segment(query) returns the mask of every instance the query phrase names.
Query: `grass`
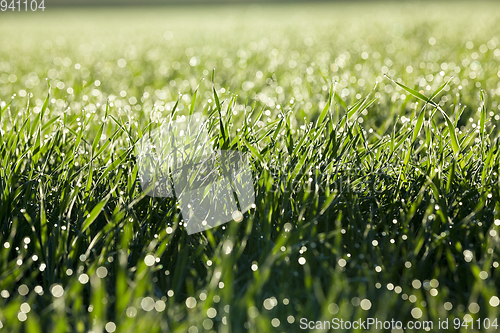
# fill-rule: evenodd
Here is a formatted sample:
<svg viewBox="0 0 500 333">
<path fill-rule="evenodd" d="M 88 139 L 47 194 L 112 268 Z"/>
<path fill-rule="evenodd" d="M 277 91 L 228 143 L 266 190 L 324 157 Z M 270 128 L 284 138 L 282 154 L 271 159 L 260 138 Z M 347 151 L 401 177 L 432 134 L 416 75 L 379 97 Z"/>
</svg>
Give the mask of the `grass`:
<svg viewBox="0 0 500 333">
<path fill-rule="evenodd" d="M 9 332 L 292 332 L 300 330 L 300 320 L 363 319 L 432 321 L 437 332 L 438 319 L 448 318 L 450 327 L 460 322 L 459 331 L 476 331 L 463 320 L 498 318 L 500 225 L 499 144 L 500 47 L 497 4 L 480 2 L 472 4 L 319 4 L 311 6 L 202 8 L 182 7 L 139 11 L 110 9 L 73 11 L 57 10 L 31 14 L 2 14 L 0 44 L 0 327 Z M 240 223 L 233 222 L 188 237 L 175 198 L 146 197 L 139 184 L 134 143 L 172 113 L 187 114 L 192 108 L 209 116 L 214 149 L 235 149 L 248 153 L 254 180 L 256 205 Z"/>
</svg>

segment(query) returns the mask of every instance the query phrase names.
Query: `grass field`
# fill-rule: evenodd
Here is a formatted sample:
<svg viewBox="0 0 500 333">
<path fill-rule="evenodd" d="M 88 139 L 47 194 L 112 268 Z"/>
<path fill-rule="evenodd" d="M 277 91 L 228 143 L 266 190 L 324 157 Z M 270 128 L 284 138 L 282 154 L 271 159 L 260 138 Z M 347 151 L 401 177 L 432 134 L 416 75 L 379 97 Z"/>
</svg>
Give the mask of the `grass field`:
<svg viewBox="0 0 500 333">
<path fill-rule="evenodd" d="M 448 319 L 450 327 L 464 332 L 495 331 L 499 324 L 500 255 L 500 158 L 498 125 L 500 117 L 500 5 L 493 2 L 342 3 L 333 4 L 236 6 L 73 9 L 47 9 L 42 13 L 0 13 L 0 332 L 300 332 L 301 321 L 348 320 L 431 321 L 438 332 L 438 321 Z M 242 220 L 188 236 L 175 198 L 148 198 L 139 185 L 135 142 L 172 115 L 188 115 L 192 110 L 207 115 L 214 149 L 233 149 L 248 153 L 254 181 L 256 204 Z M 383 331 L 373 325 L 368 331 Z"/>
</svg>

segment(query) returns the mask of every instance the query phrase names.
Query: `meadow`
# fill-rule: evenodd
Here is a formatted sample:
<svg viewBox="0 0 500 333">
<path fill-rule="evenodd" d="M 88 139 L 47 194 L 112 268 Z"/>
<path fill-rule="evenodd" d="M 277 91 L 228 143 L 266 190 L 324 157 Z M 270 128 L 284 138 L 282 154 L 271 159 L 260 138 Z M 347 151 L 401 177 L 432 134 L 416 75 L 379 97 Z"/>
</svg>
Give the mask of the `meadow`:
<svg viewBox="0 0 500 333">
<path fill-rule="evenodd" d="M 47 8 L 43 13 L 0 12 L 0 332 L 301 332 L 301 321 L 362 320 L 433 322 L 434 328 L 417 330 L 393 328 L 392 332 L 439 331 L 437 322 L 447 319 L 458 332 L 495 331 L 500 323 L 500 216 L 499 151 L 500 90 L 500 4 L 492 2 L 324 3 L 281 5 L 192 6 L 74 9 Z M 233 222 L 188 236 L 175 198 L 149 198 L 139 184 L 135 143 L 170 117 L 200 111 L 210 120 L 210 135 L 214 149 L 234 149 L 248 154 L 255 190 L 255 207 L 244 214 L 242 222 Z M 382 331 L 374 326 L 367 331 Z"/>
</svg>

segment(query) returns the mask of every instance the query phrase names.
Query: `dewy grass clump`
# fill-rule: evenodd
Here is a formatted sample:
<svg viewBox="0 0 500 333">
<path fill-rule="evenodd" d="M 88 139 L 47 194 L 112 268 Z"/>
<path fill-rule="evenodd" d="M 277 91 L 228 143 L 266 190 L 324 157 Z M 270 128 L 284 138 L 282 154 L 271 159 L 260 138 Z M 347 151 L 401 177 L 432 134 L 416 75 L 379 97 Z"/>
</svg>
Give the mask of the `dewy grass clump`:
<svg viewBox="0 0 500 333">
<path fill-rule="evenodd" d="M 421 321 L 437 332 L 440 320 L 449 319 L 449 327 L 466 332 L 479 327 L 499 325 L 499 230 L 500 226 L 499 145 L 500 46 L 497 3 L 472 4 L 359 5 L 330 4 L 199 9 L 195 7 L 143 10 L 149 19 L 141 24 L 130 10 L 48 11 L 42 15 L 3 15 L 0 24 L 0 191 L 0 326 L 9 331 L 46 332 L 292 332 L 337 320 Z M 199 111 L 207 119 L 208 143 L 214 151 L 237 151 L 247 155 L 256 204 L 236 220 L 189 236 L 176 197 L 150 197 L 140 186 L 137 143 L 162 126 L 164 118 L 190 115 Z"/>
</svg>

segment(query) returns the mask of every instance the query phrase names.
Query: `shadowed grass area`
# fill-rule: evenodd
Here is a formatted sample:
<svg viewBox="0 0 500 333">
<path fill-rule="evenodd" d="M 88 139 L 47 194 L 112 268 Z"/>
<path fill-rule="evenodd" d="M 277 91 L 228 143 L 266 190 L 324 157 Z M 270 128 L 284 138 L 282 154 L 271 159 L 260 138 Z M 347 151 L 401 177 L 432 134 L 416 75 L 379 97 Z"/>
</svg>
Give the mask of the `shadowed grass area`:
<svg viewBox="0 0 500 333">
<path fill-rule="evenodd" d="M 300 332 L 302 320 L 400 320 L 404 326 L 410 320 L 431 321 L 436 332 L 439 319 L 449 318 L 449 327 L 469 332 L 478 329 L 476 319 L 489 318 L 492 332 L 498 316 L 500 198 L 498 120 L 500 85 L 500 46 L 497 4 L 480 2 L 472 4 L 316 4 L 311 6 L 213 7 L 182 7 L 147 10 L 91 10 L 2 15 L 0 42 L 0 324 L 5 331 L 50 332 Z M 173 114 L 188 115 L 193 109 L 208 116 L 212 148 L 237 150 L 248 153 L 255 187 L 256 207 L 246 213 L 241 223 L 235 222 L 188 236 L 176 198 L 150 198 L 140 188 L 135 143 Z M 462 325 L 473 318 L 475 327 Z"/>
</svg>

